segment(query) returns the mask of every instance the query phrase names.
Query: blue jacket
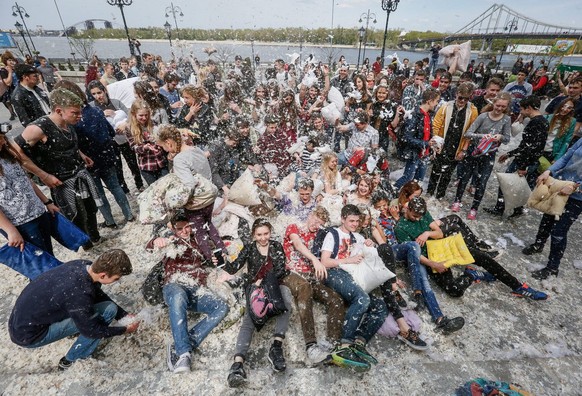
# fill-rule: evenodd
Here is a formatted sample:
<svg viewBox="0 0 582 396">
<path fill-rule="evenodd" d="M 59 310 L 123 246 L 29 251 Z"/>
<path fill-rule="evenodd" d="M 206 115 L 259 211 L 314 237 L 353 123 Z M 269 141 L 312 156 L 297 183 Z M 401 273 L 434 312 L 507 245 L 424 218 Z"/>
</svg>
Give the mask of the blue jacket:
<svg viewBox="0 0 582 396">
<path fill-rule="evenodd" d="M 429 146 L 429 141 L 432 136 L 432 121 L 431 124 L 431 130 L 429 138 L 427 141 L 423 140 L 424 132 L 424 115 L 420 108 L 421 107 L 416 107 L 412 114 L 412 117 L 406 121 L 403 134 L 401 140 L 404 145 L 403 148 L 403 157 L 406 159 L 419 158 L 421 152 Z"/>
<path fill-rule="evenodd" d="M 564 180 L 573 181 L 582 185 L 582 139 L 579 139 L 566 153 L 566 154 L 556 161 L 549 169 L 553 177 L 557 179 Z M 569 196 L 573 199 L 582 200 L 582 192 L 577 192 Z"/>
<path fill-rule="evenodd" d="M 109 169 L 115 165 L 117 154 L 114 141 L 115 131 L 109 123 L 101 109 L 89 105 L 85 105 L 82 110 L 82 120 L 75 125 L 75 129 L 79 139 L 79 149 L 86 155 L 94 161 L 94 166 L 88 169 L 91 173 Z"/>
</svg>

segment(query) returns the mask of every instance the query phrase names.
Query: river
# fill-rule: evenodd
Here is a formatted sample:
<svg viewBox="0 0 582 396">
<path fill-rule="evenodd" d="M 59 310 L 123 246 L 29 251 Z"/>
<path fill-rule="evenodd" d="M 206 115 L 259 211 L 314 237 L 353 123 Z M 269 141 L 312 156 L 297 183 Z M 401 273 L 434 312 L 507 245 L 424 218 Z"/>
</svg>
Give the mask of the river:
<svg viewBox="0 0 582 396">
<path fill-rule="evenodd" d="M 179 57 L 191 53 L 201 61 L 207 60 L 208 56 L 203 49 L 211 46 L 218 50 L 215 57 L 220 54 L 229 62 L 234 62 L 234 55 L 240 55 L 244 58 L 259 55 L 262 62 L 271 62 L 278 58 L 290 61 L 289 55 L 296 53 L 306 57 L 312 54 L 319 60 L 326 61 L 331 54 L 333 60 L 337 61 L 340 55 L 344 55 L 348 63 L 355 66 L 358 60 L 358 47 L 335 46 L 330 51 L 330 46 L 305 44 L 301 47 L 294 44 L 264 43 L 234 42 L 220 42 L 178 41 L 174 40 L 174 53 Z M 65 37 L 47 37 L 35 36 L 33 39 L 36 47 L 42 55 L 48 58 L 61 59 L 71 58 L 71 50 Z M 102 59 L 117 59 L 123 56 L 128 56 L 129 52 L 127 40 L 109 39 L 100 39 L 94 41 L 94 52 Z M 141 40 L 141 53 L 145 52 L 160 55 L 165 59 L 171 58 L 171 49 L 167 40 Z M 428 52 L 415 52 L 386 48 L 386 57 L 396 53 L 400 59 L 409 58 L 411 63 L 429 56 Z M 372 64 L 376 57 L 380 55 L 382 49 L 377 47 L 362 49 L 360 64 L 366 56 Z M 503 66 L 506 70 L 511 68 L 517 57 L 516 55 L 504 54 L 502 60 Z M 582 57 L 575 56 L 564 59 L 564 63 L 574 65 L 582 65 Z M 478 53 L 473 53 L 472 58 L 479 62 Z M 532 58 L 532 55 L 521 55 L 526 61 Z M 559 58 L 554 57 L 550 60 L 552 66 Z M 536 55 L 534 60 L 537 65 L 541 57 Z M 78 57 L 79 51 L 75 51 Z"/>
</svg>

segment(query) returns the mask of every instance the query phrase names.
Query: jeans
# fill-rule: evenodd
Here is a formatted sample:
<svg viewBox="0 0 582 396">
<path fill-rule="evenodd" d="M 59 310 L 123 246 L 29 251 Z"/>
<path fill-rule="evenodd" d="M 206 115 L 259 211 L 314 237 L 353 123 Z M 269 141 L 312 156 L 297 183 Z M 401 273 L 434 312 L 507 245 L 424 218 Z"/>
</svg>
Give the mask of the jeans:
<svg viewBox="0 0 582 396">
<path fill-rule="evenodd" d="M 143 182 L 140 171 L 139 169 L 135 152 L 132 150 L 128 142 L 121 144 L 117 145 L 118 159 L 116 165 L 116 169 L 119 182 L 122 187 L 124 191 L 128 191 L 124 178 L 123 173 L 123 169 L 121 159 L 121 155 L 124 158 L 134 178 L 136 188 L 139 189 L 143 187 Z"/>
<path fill-rule="evenodd" d="M 100 196 L 103 202 L 102 206 L 98 207 L 105 220 L 106 225 L 111 225 L 116 224 L 112 214 L 110 204 L 106 197 L 102 182 L 104 182 L 107 188 L 112 194 L 115 200 L 121 209 L 125 219 L 128 220 L 132 220 L 133 218 L 129 202 L 118 180 L 115 167 L 108 168 L 110 169 L 100 170 L 92 175 L 94 181 Z"/>
<path fill-rule="evenodd" d="M 433 320 L 435 321 L 444 315 L 443 314 L 438 302 L 428 280 L 428 275 L 426 267 L 420 263 L 421 250 L 419 244 L 413 241 L 410 241 L 391 246 L 397 261 L 406 261 L 410 277 L 411 277 L 412 285 L 414 291 L 421 291 L 429 312 Z"/>
<path fill-rule="evenodd" d="M 53 249 L 51 237 L 51 215 L 48 211 L 35 219 L 16 227 L 18 231 L 26 242 L 31 243 L 37 247 L 53 255 Z M 6 237 L 7 235 L 2 229 L 0 232 Z"/>
<path fill-rule="evenodd" d="M 495 154 L 485 155 L 475 157 L 470 156 L 464 160 L 464 168 L 462 177 L 457 187 L 455 202 L 461 202 L 465 189 L 470 179 L 473 175 L 474 171 L 477 171 L 478 177 L 478 181 L 471 209 L 479 210 L 478 209 L 485 193 L 486 186 L 494 166 Z"/>
<path fill-rule="evenodd" d="M 345 309 L 343 300 L 339 294 L 317 281 L 310 281 L 295 273 L 292 272 L 283 279 L 282 283 L 290 289 L 291 293 L 295 299 L 301 323 L 304 340 L 306 344 L 312 343 L 317 341 L 313 313 L 313 300 L 317 301 L 325 305 L 327 309 L 327 338 L 329 342 L 334 342 L 340 339 L 341 335 L 342 324 L 345 314 Z"/>
<path fill-rule="evenodd" d="M 406 161 L 404 171 L 402 177 L 395 182 L 394 187 L 398 190 L 406 183 L 412 180 L 416 180 L 421 184 L 425 176 L 428 165 L 428 159 L 425 159 L 415 156 L 412 158 L 408 158 Z"/>
<path fill-rule="evenodd" d="M 550 252 L 547 267 L 552 270 L 558 270 L 559 266 L 567 245 L 567 235 L 570 228 L 577 219 L 582 211 L 582 200 L 569 198 L 567 202 L 563 213 L 557 221 L 554 216 L 550 215 L 544 214 L 541 221 L 535 241 L 535 245 L 543 247 L 549 237 L 551 237 L 551 241 Z"/>
<path fill-rule="evenodd" d="M 26 346 L 28 348 L 36 348 L 41 347 L 62 339 L 80 333 L 72 318 L 69 318 L 50 325 L 47 333 L 43 339 L 37 343 Z M 87 358 L 95 351 L 101 339 L 93 339 L 80 335 L 71 347 L 65 356 L 67 360 L 72 361 Z M 93 308 L 95 312 L 93 316 L 100 316 L 105 323 L 109 324 L 115 319 L 117 312 L 117 305 L 112 302 L 108 301 L 95 304 Z"/>
<path fill-rule="evenodd" d="M 160 178 L 168 174 L 169 172 L 168 168 L 164 167 L 153 171 L 140 170 L 141 175 L 148 185 L 150 185 Z"/>
<path fill-rule="evenodd" d="M 238 356 L 246 360 L 246 356 L 251 343 L 255 328 L 254 324 L 247 311 L 246 311 L 244 315 L 237 339 L 235 351 L 235 357 Z M 280 288 L 287 311 L 277 316 L 276 319 L 274 333 L 274 337 L 285 338 L 285 335 L 288 329 L 293 303 L 293 298 L 288 287 L 281 285 Z"/>
<path fill-rule="evenodd" d="M 164 301 L 168 305 L 171 328 L 175 346 L 176 354 L 179 356 L 198 347 L 208 335 L 224 318 L 228 314 L 229 308 L 228 304 L 223 301 L 206 290 L 200 293 L 200 286 L 187 286 L 174 283 L 169 283 L 163 286 Z M 188 311 L 205 313 L 207 316 L 196 323 L 190 330 L 188 330 L 187 317 Z"/>
<path fill-rule="evenodd" d="M 452 177 L 452 175 L 457 165 L 457 160 L 448 158 L 444 155 L 438 155 L 433 162 L 427 190 L 427 194 L 431 195 L 435 194 L 435 198 L 439 199 L 444 197 L 448 186 Z"/>
<path fill-rule="evenodd" d="M 341 342 L 350 344 L 354 342 L 357 337 L 361 337 L 367 341 L 373 336 L 382 325 L 387 315 L 386 306 L 382 299 L 369 295 L 356 284 L 350 274 L 339 268 L 329 268 L 327 278 L 325 284 L 337 292 L 349 305 L 345 317 Z"/>
</svg>

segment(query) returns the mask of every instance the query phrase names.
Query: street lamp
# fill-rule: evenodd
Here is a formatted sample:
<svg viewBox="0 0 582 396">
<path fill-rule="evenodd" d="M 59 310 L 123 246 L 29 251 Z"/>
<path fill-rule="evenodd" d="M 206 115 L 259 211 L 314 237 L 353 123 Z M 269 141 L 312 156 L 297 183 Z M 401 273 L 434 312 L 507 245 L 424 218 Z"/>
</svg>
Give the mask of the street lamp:
<svg viewBox="0 0 582 396">
<path fill-rule="evenodd" d="M 114 6 L 118 6 L 120 9 L 128 41 L 131 56 L 135 56 L 135 52 L 134 45 L 130 37 L 125 17 L 123 9 L 124 6 L 129 6 L 132 4 L 133 0 L 107 0 L 108 4 Z"/>
<path fill-rule="evenodd" d="M 360 61 L 360 57 L 362 46 L 362 42 L 364 39 L 365 35 L 365 31 L 364 27 L 360 27 L 359 31 L 358 29 L 359 39 L 359 44 L 358 57 L 356 69 L 356 73 L 358 73 Z"/>
<path fill-rule="evenodd" d="M 373 23 L 376 24 L 377 22 L 376 14 L 372 13 L 370 13 L 370 9 L 368 9 L 367 13 L 362 13 L 359 20 L 360 24 L 364 19 L 366 20 L 366 24 L 364 38 L 363 37 L 364 45 L 364 50 L 362 56 L 362 60 L 364 63 L 366 50 L 367 36 L 367 32 L 370 20 L 373 18 Z"/>
<path fill-rule="evenodd" d="M 387 12 L 386 22 L 385 27 L 384 33 L 383 44 L 381 54 L 381 63 L 382 69 L 384 66 L 385 48 L 386 44 L 388 24 L 389 20 L 390 13 L 396 11 L 398 5 L 401 0 L 382 0 L 382 9 Z"/>
<path fill-rule="evenodd" d="M 164 25 L 164 27 L 166 30 L 167 36 L 169 41 L 170 47 L 172 47 L 171 34 L 171 25 L 167 20 Z"/>
<path fill-rule="evenodd" d="M 34 51 L 35 52 L 30 52 L 30 50 L 27 44 L 28 51 L 32 54 L 37 55 L 38 53 L 35 46 L 30 34 L 24 18 L 29 18 L 30 16 L 29 15 L 23 7 L 18 5 L 18 3 L 14 3 L 16 4 L 12 7 L 12 16 L 16 17 L 17 16 L 19 15 L 22 21 L 25 30 L 27 34 Z M 24 36 L 22 32 L 23 37 L 24 39 Z"/>
<path fill-rule="evenodd" d="M 504 52 L 507 47 L 508 42 L 511 32 L 517 30 L 518 28 L 518 20 L 517 18 L 513 18 L 504 28 L 504 30 L 508 32 L 507 35 L 504 46 L 502 49 L 499 61 L 498 68 L 499 69 L 501 69 L 501 63 L 504 53 Z"/>
<path fill-rule="evenodd" d="M 184 15 L 180 7 L 178 6 L 174 6 L 172 2 L 170 7 L 166 7 L 165 12 L 165 17 L 168 18 L 170 13 L 173 15 L 175 26 L 176 31 L 178 32 L 178 28 L 176 16 L 176 13 L 179 13 L 180 18 L 181 17 L 185 16 Z"/>
<path fill-rule="evenodd" d="M 23 25 L 18 22 L 16 22 L 15 25 L 14 25 L 22 37 L 22 38 L 29 53 L 31 53 L 30 48 L 24 34 Z"/>
</svg>

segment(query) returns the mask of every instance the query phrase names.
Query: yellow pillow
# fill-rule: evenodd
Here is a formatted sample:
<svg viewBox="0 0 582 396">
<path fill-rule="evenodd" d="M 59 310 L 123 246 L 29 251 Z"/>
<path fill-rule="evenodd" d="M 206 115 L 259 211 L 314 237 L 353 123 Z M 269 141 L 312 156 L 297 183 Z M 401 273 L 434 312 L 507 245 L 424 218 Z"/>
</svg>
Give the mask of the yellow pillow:
<svg viewBox="0 0 582 396">
<path fill-rule="evenodd" d="M 444 266 L 448 268 L 455 265 L 467 265 L 475 262 L 474 259 L 466 245 L 462 235 L 458 233 L 443 239 L 433 240 L 428 240 L 426 242 L 429 259 L 438 262 L 445 262 Z"/>
</svg>

